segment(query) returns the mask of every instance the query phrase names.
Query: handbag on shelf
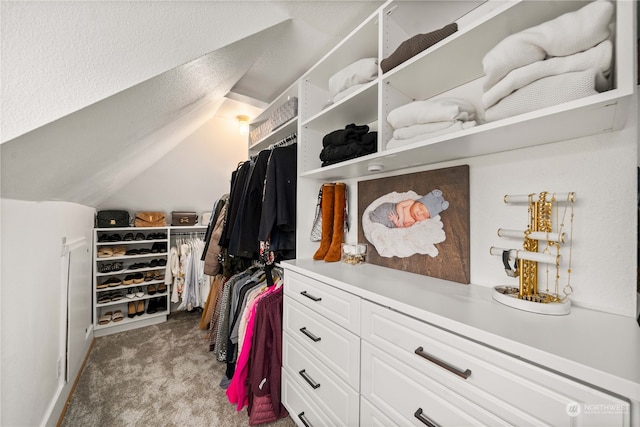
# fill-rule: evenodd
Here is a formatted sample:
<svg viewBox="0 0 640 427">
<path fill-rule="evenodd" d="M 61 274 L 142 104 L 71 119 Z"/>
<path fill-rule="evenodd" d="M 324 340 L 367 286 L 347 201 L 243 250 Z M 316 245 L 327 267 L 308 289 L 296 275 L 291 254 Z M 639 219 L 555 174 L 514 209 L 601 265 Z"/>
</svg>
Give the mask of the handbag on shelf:
<svg viewBox="0 0 640 427">
<path fill-rule="evenodd" d="M 166 215 L 164 212 L 152 211 L 142 211 L 135 213 L 135 218 L 134 223 L 135 227 L 162 227 L 166 226 Z"/>
<path fill-rule="evenodd" d="M 184 211 L 171 211 L 171 226 L 192 226 L 196 224 L 198 216 L 197 216 L 196 212 Z"/>
<path fill-rule="evenodd" d="M 128 211 L 124 210 L 102 210 L 97 212 L 96 217 L 96 227 L 99 228 L 125 227 L 129 227 L 130 223 L 130 216 Z"/>
<path fill-rule="evenodd" d="M 321 213 L 322 193 L 322 187 L 321 185 L 318 195 L 317 202 L 314 219 L 310 235 L 310 240 L 314 242 L 321 241 L 322 235 L 322 217 Z"/>
</svg>

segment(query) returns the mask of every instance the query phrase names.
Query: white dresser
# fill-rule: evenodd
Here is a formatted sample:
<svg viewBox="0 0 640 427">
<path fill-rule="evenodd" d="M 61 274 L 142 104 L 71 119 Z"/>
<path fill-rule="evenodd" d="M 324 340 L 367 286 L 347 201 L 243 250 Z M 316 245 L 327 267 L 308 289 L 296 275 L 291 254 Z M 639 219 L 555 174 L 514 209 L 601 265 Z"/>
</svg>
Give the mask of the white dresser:
<svg viewBox="0 0 640 427">
<path fill-rule="evenodd" d="M 286 262 L 283 355 L 283 402 L 299 426 L 442 426 L 480 425 L 585 426 L 638 426 L 640 391 L 638 359 L 640 355 L 640 328 L 630 319 L 575 308 L 569 316 L 543 316 L 506 307 L 492 300 L 488 289 L 472 285 L 461 285 L 366 264 L 357 266 L 299 260 Z M 627 342 L 599 333 L 609 328 L 626 337 Z M 603 356 L 617 352 L 627 352 L 607 361 Z M 591 327 L 592 333 L 578 330 Z"/>
<path fill-rule="evenodd" d="M 283 401 L 293 418 L 303 425 L 359 425 L 360 358 L 360 298 L 356 296 L 300 275 L 292 274 L 286 276 L 284 313 L 283 318 L 283 366 Z"/>
</svg>

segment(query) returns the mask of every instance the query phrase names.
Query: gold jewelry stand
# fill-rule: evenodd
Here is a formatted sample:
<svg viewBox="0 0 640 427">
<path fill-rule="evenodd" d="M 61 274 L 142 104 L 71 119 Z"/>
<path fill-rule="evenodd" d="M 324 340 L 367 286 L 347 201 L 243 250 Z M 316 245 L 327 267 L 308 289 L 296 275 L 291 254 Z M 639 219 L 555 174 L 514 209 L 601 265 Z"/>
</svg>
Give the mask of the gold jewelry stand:
<svg viewBox="0 0 640 427">
<path fill-rule="evenodd" d="M 501 303 L 521 310 L 550 315 L 565 315 L 570 313 L 571 304 L 568 297 L 572 289 L 570 284 L 571 264 L 571 245 L 572 241 L 574 193 L 552 194 L 543 191 L 535 198 L 536 194 L 505 196 L 504 203 L 528 203 L 529 211 L 529 224 L 525 231 L 498 229 L 499 237 L 512 237 L 523 238 L 523 250 L 490 247 L 490 254 L 502 257 L 507 275 L 519 279 L 519 287 L 503 286 L 494 287 L 492 295 L 495 300 Z M 569 204 L 571 208 L 571 233 L 569 239 L 569 266 L 567 270 L 567 284 L 563 289 L 564 297 L 559 296 L 560 248 L 565 243 L 564 222 Z M 546 291 L 538 290 L 540 263 L 546 264 L 547 274 Z M 557 213 L 558 200 L 566 201 L 562 220 L 557 219 L 554 230 L 553 212 Z M 555 265 L 555 291 L 549 291 L 548 271 L 550 265 Z M 515 260 L 512 268 L 510 260 Z"/>
</svg>

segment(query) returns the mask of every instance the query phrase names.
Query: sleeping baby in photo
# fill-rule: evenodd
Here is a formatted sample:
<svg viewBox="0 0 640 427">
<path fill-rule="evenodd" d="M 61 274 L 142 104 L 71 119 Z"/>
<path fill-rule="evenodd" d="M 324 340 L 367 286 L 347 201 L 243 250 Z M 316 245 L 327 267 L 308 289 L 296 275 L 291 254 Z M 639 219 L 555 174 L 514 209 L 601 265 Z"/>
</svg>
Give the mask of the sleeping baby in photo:
<svg viewBox="0 0 640 427">
<path fill-rule="evenodd" d="M 416 254 L 426 254 L 434 257 L 439 254 L 435 244 L 443 242 L 446 238 L 439 215 L 449 207 L 449 202 L 444 199 L 442 191 L 436 188 L 422 197 L 413 191 L 402 193 L 394 192 L 383 195 L 370 204 L 362 214 L 362 225 L 365 238 L 373 244 L 380 256 L 387 257 L 406 257 Z"/>
<path fill-rule="evenodd" d="M 426 220 L 440 214 L 440 212 L 447 209 L 449 204 L 442 196 L 442 191 L 436 189 L 426 195 L 416 200 L 412 199 L 403 200 L 397 203 L 393 203 L 389 202 L 383 203 L 370 212 L 369 216 L 371 220 L 390 228 L 399 227 L 399 228 L 412 226 L 417 222 Z"/>
</svg>

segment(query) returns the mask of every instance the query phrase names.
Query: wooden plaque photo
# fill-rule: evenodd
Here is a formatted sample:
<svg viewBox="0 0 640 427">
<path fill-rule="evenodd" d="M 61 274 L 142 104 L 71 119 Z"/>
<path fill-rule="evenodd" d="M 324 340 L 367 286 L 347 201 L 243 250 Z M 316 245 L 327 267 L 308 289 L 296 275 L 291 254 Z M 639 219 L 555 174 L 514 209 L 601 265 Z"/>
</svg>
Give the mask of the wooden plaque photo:
<svg viewBox="0 0 640 427">
<path fill-rule="evenodd" d="M 387 267 L 465 284 L 470 283 L 470 256 L 469 169 L 468 165 L 453 167 L 358 182 L 358 241 L 369 243 L 367 262 Z"/>
</svg>

